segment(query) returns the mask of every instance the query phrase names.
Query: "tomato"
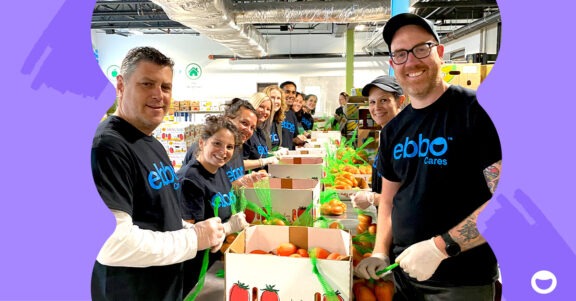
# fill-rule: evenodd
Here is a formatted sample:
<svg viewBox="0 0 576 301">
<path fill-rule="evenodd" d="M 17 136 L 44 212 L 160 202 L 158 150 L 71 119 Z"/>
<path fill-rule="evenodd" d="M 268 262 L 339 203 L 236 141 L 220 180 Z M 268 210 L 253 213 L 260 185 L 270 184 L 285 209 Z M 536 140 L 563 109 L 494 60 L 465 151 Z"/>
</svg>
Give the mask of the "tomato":
<svg viewBox="0 0 576 301">
<path fill-rule="evenodd" d="M 342 206 L 332 206 L 331 208 L 331 212 L 329 212 L 333 215 L 339 215 L 343 214 L 345 210 L 344 209 Z"/>
<path fill-rule="evenodd" d="M 364 224 L 359 223 L 357 226 L 356 231 L 357 229 L 357 234 L 360 234 L 366 232 L 368 230 L 368 226 Z"/>
<path fill-rule="evenodd" d="M 377 225 L 373 223 L 368 227 L 368 232 L 373 235 L 375 235 L 377 230 Z"/>
<path fill-rule="evenodd" d="M 276 289 L 274 289 L 274 285 L 266 285 L 266 287 L 260 298 L 260 301 L 279 301 L 278 290 Z"/>
<path fill-rule="evenodd" d="M 233 284 L 232 288 L 230 290 L 230 295 L 229 300 L 232 301 L 249 301 L 249 297 L 248 286 L 238 281 L 237 283 Z"/>
<path fill-rule="evenodd" d="M 308 253 L 310 254 L 313 252 L 315 252 L 317 258 L 320 259 L 326 259 L 330 253 L 330 252 L 323 248 L 319 247 L 313 247 L 315 248 L 311 248 Z"/>
<path fill-rule="evenodd" d="M 336 221 L 332 222 L 329 226 L 329 228 L 338 229 L 344 229 L 344 227 L 340 222 Z"/>
<path fill-rule="evenodd" d="M 393 300 L 394 290 L 394 285 L 392 281 L 382 280 L 380 280 L 376 282 L 374 289 L 376 300 L 378 301 L 391 301 Z"/>
<path fill-rule="evenodd" d="M 299 217 L 305 212 L 307 208 L 306 207 L 302 207 L 302 206 L 298 208 L 297 215 Z"/>
<path fill-rule="evenodd" d="M 298 248 L 293 244 L 289 242 L 285 243 L 281 243 L 277 249 L 277 255 L 282 256 L 289 256 L 295 253 L 297 253 L 296 252 Z"/>
<path fill-rule="evenodd" d="M 372 217 L 370 215 L 360 214 L 358 216 L 359 224 L 362 224 L 367 226 L 368 227 L 371 223 L 372 225 Z"/>
<path fill-rule="evenodd" d="M 225 242 L 230 244 L 231 243 L 236 239 L 237 235 L 237 233 L 233 233 L 228 235 L 227 235 L 225 239 Z"/>
<path fill-rule="evenodd" d="M 245 209 L 246 220 L 248 223 L 252 223 L 254 221 L 255 217 L 255 212 L 249 209 Z"/>
<path fill-rule="evenodd" d="M 308 251 L 305 249 L 300 248 L 295 252 L 298 254 L 302 257 L 309 257 Z"/>
<path fill-rule="evenodd" d="M 362 282 L 359 282 L 354 284 L 353 288 L 355 300 L 360 301 L 377 301 L 376 297 L 372 291 L 366 284 Z"/>
<path fill-rule="evenodd" d="M 249 253 L 252 254 L 269 254 L 268 252 L 261 250 L 255 249 L 257 250 L 253 250 Z"/>
</svg>

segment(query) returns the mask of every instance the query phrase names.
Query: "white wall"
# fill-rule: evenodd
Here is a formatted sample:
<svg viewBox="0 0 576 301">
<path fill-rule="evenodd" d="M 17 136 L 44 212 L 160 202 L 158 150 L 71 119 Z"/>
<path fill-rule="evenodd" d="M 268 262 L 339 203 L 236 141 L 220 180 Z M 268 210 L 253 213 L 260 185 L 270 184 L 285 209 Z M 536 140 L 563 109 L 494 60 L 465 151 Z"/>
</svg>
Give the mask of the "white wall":
<svg viewBox="0 0 576 301">
<path fill-rule="evenodd" d="M 465 54 L 484 53 L 493 54 L 497 54 L 497 24 L 493 24 L 479 31 L 474 32 L 458 39 L 445 43 L 445 53 L 449 53 L 455 50 L 461 49 L 465 49 Z"/>
<path fill-rule="evenodd" d="M 223 101 L 236 97 L 246 98 L 256 91 L 257 82 L 273 82 L 280 83 L 286 80 L 294 81 L 298 86 L 298 90 L 306 93 L 317 92 L 317 87 L 325 87 L 326 91 L 319 93 L 319 108 L 324 108 L 325 112 L 317 112 L 315 116 L 331 115 L 338 105 L 338 94 L 345 90 L 345 81 L 346 71 L 345 58 L 307 59 L 272 59 L 250 60 L 209 59 L 209 55 L 232 55 L 228 49 L 202 36 L 176 34 L 172 35 L 135 35 L 127 37 L 106 34 L 92 31 L 93 48 L 98 51 L 99 63 L 105 75 L 112 65 L 120 66 L 122 59 L 128 50 L 137 46 L 151 46 L 157 48 L 175 61 L 175 71 L 173 96 L 174 100 L 191 100 L 210 101 L 217 105 Z M 312 48 L 318 53 L 345 53 L 346 37 L 337 38 L 333 36 L 319 35 L 294 35 L 292 36 L 270 36 L 269 41 L 269 53 L 292 54 L 310 53 Z M 474 33 L 458 40 L 446 43 L 447 52 L 464 47 L 467 54 L 481 52 L 496 53 L 496 25 L 485 30 L 485 39 L 481 38 L 481 32 Z M 377 76 L 388 73 L 388 57 L 357 57 L 354 66 L 354 87 L 361 88 Z M 191 63 L 196 63 L 202 67 L 202 76 L 196 80 L 189 79 L 186 75 L 186 67 Z M 371 33 L 357 33 L 355 38 L 355 52 L 361 53 Z M 115 84 L 115 79 L 108 73 L 108 78 Z M 308 84 L 310 92 L 305 89 Z"/>
</svg>

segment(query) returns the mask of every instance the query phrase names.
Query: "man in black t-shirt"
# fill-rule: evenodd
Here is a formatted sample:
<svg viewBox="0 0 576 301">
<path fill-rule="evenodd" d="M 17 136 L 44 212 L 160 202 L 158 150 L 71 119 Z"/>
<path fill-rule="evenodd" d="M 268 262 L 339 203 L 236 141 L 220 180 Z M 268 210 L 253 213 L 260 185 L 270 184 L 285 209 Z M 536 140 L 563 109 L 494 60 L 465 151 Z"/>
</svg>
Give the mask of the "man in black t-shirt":
<svg viewBox="0 0 576 301">
<path fill-rule="evenodd" d="M 383 35 L 390 51 L 390 64 L 394 69 L 398 81 L 411 103 L 381 130 L 377 168 L 382 176 L 382 188 L 378 210 L 378 227 L 374 251 L 371 256 L 361 261 L 356 268 L 355 273 L 364 278 L 381 278 L 375 273 L 386 267 L 392 259 L 399 263 L 400 268 L 394 270 L 395 293 L 394 300 L 458 300 L 477 301 L 494 300 L 498 275 L 497 262 L 493 252 L 477 228 L 477 218 L 494 193 L 500 175 L 502 154 L 498 135 L 492 121 L 477 101 L 475 92 L 459 86 L 452 86 L 442 80 L 441 67 L 444 48 L 432 24 L 417 15 L 407 13 L 394 16 L 386 24 Z"/>
<path fill-rule="evenodd" d="M 161 123 L 170 106 L 174 62 L 155 49 L 148 47 L 139 47 L 130 50 L 122 62 L 120 74 L 117 78 L 117 89 L 118 105 L 115 114 L 100 124 L 93 140 L 91 159 L 93 177 L 98 191 L 115 218 L 117 226 L 98 254 L 93 270 L 91 288 L 92 300 L 182 300 L 182 262 L 195 257 L 198 251 L 209 248 L 217 252 L 225 237 L 224 226 L 218 216 L 193 225 L 183 221 L 177 195 L 181 186 L 163 146 L 152 135 L 153 130 Z"/>
<path fill-rule="evenodd" d="M 296 89 L 297 87 L 295 83 L 291 81 L 285 81 L 280 86 L 286 96 L 286 102 L 288 109 L 287 108 L 285 119 L 281 122 L 282 128 L 282 142 L 281 146 L 291 150 L 295 149 L 294 139 L 299 139 L 299 141 L 306 141 L 305 137 L 299 137 L 298 128 L 298 122 L 297 118 L 295 114 L 291 109 L 297 93 Z"/>
</svg>

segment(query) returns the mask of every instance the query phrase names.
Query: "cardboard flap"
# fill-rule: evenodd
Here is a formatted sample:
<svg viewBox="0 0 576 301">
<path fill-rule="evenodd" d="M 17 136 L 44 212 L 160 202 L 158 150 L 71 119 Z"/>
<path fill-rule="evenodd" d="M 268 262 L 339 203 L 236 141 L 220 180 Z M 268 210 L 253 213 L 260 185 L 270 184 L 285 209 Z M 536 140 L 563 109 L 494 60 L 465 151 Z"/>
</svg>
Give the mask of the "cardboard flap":
<svg viewBox="0 0 576 301">
<path fill-rule="evenodd" d="M 289 241 L 295 245 L 301 248 L 308 249 L 308 227 L 293 226 L 289 228 Z"/>
<path fill-rule="evenodd" d="M 293 180 L 289 178 L 281 178 L 280 181 L 280 188 L 283 189 L 292 189 L 293 187 Z"/>
<path fill-rule="evenodd" d="M 236 238 L 231 244 L 230 246 L 226 251 L 226 253 L 245 253 L 245 231 L 241 231 Z"/>
</svg>

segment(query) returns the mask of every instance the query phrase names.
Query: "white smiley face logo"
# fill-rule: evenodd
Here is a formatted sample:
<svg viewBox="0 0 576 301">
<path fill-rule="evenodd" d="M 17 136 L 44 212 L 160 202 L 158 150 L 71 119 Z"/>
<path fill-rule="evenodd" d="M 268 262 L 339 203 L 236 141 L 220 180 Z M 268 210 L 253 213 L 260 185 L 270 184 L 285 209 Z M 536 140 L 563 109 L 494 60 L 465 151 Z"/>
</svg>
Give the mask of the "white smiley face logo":
<svg viewBox="0 0 576 301">
<path fill-rule="evenodd" d="M 547 294 L 552 292 L 556 288 L 557 282 L 556 276 L 551 272 L 546 270 L 543 270 L 536 272 L 532 277 L 531 281 L 531 285 L 534 290 L 535 291 L 540 294 Z M 541 288 L 538 286 L 537 281 L 541 281 L 550 282 L 550 284 L 548 288 Z"/>
</svg>

